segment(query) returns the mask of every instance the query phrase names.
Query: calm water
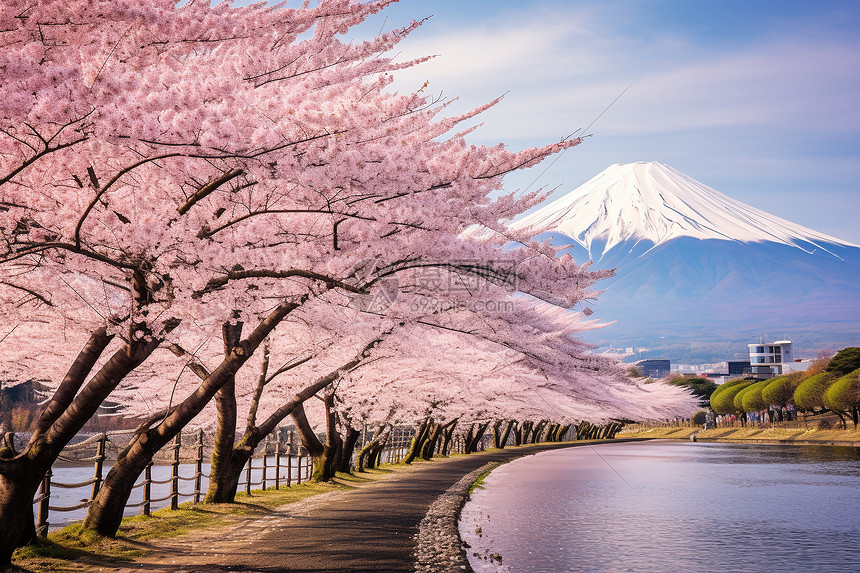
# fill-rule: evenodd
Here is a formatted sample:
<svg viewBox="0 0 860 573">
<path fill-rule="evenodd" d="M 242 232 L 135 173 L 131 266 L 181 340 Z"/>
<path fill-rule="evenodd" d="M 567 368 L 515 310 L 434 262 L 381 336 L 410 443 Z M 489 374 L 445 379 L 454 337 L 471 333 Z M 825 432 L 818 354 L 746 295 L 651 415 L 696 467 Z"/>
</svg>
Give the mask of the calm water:
<svg viewBox="0 0 860 573">
<path fill-rule="evenodd" d="M 493 471 L 463 510 L 460 527 L 474 571 L 557 572 L 561 571 L 670 573 L 675 572 L 860 572 L 860 448 L 808 446 L 746 445 L 660 441 L 656 442 L 610 444 L 548 452 L 516 460 Z"/>
</svg>

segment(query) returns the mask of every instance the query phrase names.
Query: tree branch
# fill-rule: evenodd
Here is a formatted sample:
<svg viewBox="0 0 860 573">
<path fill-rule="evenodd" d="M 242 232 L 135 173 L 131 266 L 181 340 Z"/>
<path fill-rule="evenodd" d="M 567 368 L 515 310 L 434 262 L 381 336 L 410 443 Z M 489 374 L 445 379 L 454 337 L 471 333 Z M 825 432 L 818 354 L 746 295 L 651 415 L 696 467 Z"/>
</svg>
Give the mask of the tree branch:
<svg viewBox="0 0 860 573">
<path fill-rule="evenodd" d="M 92 210 L 102 197 L 110 188 L 115 183 L 124 175 L 140 166 L 150 162 L 171 157 L 181 156 L 177 153 L 170 153 L 143 159 L 135 163 L 120 170 L 107 184 L 100 188 L 98 186 L 98 181 L 92 168 L 88 168 L 88 172 L 91 180 L 96 190 L 96 194 L 91 201 L 82 214 L 76 226 L 74 236 L 75 246 L 79 248 L 81 244 L 80 236 L 82 227 L 86 219 Z"/>
<path fill-rule="evenodd" d="M 230 281 L 245 280 L 253 278 L 305 278 L 321 282 L 332 288 L 341 288 L 349 292 L 360 294 L 365 294 L 364 290 L 350 285 L 332 277 L 311 271 L 293 269 L 285 271 L 268 270 L 232 271 L 227 271 L 224 276 L 210 279 L 204 288 L 191 294 L 194 298 L 198 298 L 226 286 Z"/>
<path fill-rule="evenodd" d="M 216 178 L 214 178 L 200 188 L 183 204 L 177 209 L 180 215 L 184 215 L 192 206 L 216 190 L 222 185 L 239 176 L 244 174 L 243 169 L 233 169 Z"/>
</svg>

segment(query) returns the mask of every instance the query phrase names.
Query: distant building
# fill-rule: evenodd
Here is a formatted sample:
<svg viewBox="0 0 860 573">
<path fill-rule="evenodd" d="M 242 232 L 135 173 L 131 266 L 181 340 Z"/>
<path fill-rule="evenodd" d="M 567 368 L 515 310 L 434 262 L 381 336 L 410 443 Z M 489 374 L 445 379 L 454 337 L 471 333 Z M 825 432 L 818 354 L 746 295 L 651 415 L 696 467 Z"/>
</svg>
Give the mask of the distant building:
<svg viewBox="0 0 860 573">
<path fill-rule="evenodd" d="M 649 376 L 653 378 L 661 378 L 666 376 L 670 373 L 671 365 L 670 360 L 666 359 L 646 359 L 635 363 L 635 366 L 642 372 L 644 376 Z"/>
<path fill-rule="evenodd" d="M 749 344 L 750 366 L 750 375 L 759 378 L 764 379 L 784 374 L 793 370 L 794 359 L 791 341 L 784 340 L 767 343 Z"/>
<path fill-rule="evenodd" d="M 728 377 L 742 377 L 749 374 L 751 371 L 751 361 L 727 361 L 728 369 Z"/>
</svg>

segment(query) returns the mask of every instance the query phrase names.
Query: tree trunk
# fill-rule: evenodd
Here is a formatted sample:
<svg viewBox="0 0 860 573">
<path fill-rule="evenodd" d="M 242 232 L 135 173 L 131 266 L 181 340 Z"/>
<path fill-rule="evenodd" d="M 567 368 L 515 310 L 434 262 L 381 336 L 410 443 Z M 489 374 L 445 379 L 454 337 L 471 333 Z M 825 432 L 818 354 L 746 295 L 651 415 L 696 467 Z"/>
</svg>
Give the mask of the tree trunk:
<svg viewBox="0 0 860 573">
<path fill-rule="evenodd" d="M 848 428 L 847 427 L 847 426 L 845 418 L 842 412 L 836 410 L 832 410 L 839 418 L 843 430 Z"/>
<path fill-rule="evenodd" d="M 444 426 L 443 430 L 443 440 L 441 448 L 441 455 L 444 457 L 448 457 L 449 453 L 449 450 L 454 432 L 457 424 L 457 420 L 455 419 Z"/>
<path fill-rule="evenodd" d="M 358 453 L 357 458 L 357 472 L 363 472 L 367 466 L 367 459 L 372 445 L 381 433 L 384 426 L 379 426 L 370 441 L 367 441 L 363 443 L 361 448 Z"/>
<path fill-rule="evenodd" d="M 334 407 L 334 393 L 327 393 L 324 399 L 326 415 L 326 441 L 323 447 L 323 452 L 320 467 L 315 469 L 311 480 L 321 482 L 327 482 L 334 478 L 337 465 L 337 457 L 339 452 L 342 448 L 342 441 L 336 427 L 336 413 Z"/>
<path fill-rule="evenodd" d="M 227 384 L 237 371 L 250 357 L 270 332 L 293 310 L 301 303 L 282 303 L 263 320 L 246 339 L 241 341 L 192 394 L 171 410 L 157 426 L 137 435 L 109 471 L 99 492 L 93 501 L 83 524 L 84 529 L 94 531 L 101 535 L 114 537 L 121 522 L 123 511 L 133 487 L 135 481 L 156 452 L 173 439 L 208 403 L 220 388 Z"/>
<path fill-rule="evenodd" d="M 493 424 L 494 447 L 498 449 L 504 449 L 507 444 L 512 429 L 515 422 L 512 420 L 499 420 Z"/>
<path fill-rule="evenodd" d="M 322 458 L 325 448 L 321 441 L 317 437 L 315 433 L 307 420 L 303 404 L 296 407 L 290 415 L 299 433 L 303 445 L 313 460 L 314 464 L 314 475 L 323 461 Z"/>
<path fill-rule="evenodd" d="M 358 471 L 363 472 L 367 469 L 374 469 L 372 453 L 374 445 L 372 442 L 364 446 L 363 446 L 359 453 L 359 458 Z"/>
<path fill-rule="evenodd" d="M 438 442 L 438 439 L 443 427 L 441 423 L 432 423 L 431 428 L 428 433 L 428 436 L 423 446 L 421 455 L 424 460 L 431 460 L 435 452 L 436 446 Z"/>
<path fill-rule="evenodd" d="M 330 481 L 334 477 L 335 465 L 335 456 L 338 446 L 339 437 L 334 426 L 333 395 L 327 395 L 325 399 L 327 429 L 326 434 L 326 442 L 323 444 L 316 435 L 307 420 L 304 409 L 303 404 L 298 404 L 290 414 L 298 430 L 305 448 L 313 459 L 314 467 L 311 481 L 322 482 Z"/>
<path fill-rule="evenodd" d="M 493 440 L 494 448 L 499 449 L 503 448 L 501 441 L 501 436 L 503 420 L 497 420 L 492 424 L 493 430 Z"/>
<path fill-rule="evenodd" d="M 218 474 L 210 473 L 209 487 L 203 503 L 234 503 L 242 472 L 255 450 L 249 447 L 234 447 L 229 451 L 227 456 L 222 456 Z"/>
<path fill-rule="evenodd" d="M 357 442 L 361 434 L 358 430 L 348 425 L 346 435 L 343 441 L 343 446 L 340 464 L 339 471 L 343 473 L 352 473 L 353 466 L 352 462 Z"/>
<path fill-rule="evenodd" d="M 3 518 L 0 522 L 0 571 L 5 571 L 11 566 L 11 556 L 15 549 L 32 543 L 36 540 L 33 505 L 32 501 L 50 464 L 39 463 L 26 464 L 20 463 L 7 474 L 0 474 L 0 508 Z"/>
<path fill-rule="evenodd" d="M 477 424 L 473 422 L 470 426 L 468 431 L 466 435 L 463 440 L 463 448 L 464 454 L 471 454 L 470 445 L 472 444 L 476 430 Z"/>
<path fill-rule="evenodd" d="M 489 421 L 483 424 L 478 424 L 477 428 L 471 440 L 467 446 L 467 453 L 477 452 L 478 445 L 479 445 L 486 431 L 490 424 Z"/>
<path fill-rule="evenodd" d="M 357 463 L 358 471 L 362 472 L 366 469 L 371 469 L 374 467 L 373 462 L 373 452 L 376 445 L 386 439 L 391 430 L 391 426 L 382 423 L 376 430 L 372 438 L 363 445 L 357 457 Z"/>
<path fill-rule="evenodd" d="M 362 457 L 365 461 L 365 467 L 369 469 L 378 468 L 380 456 L 392 428 L 389 426 L 380 427 L 380 428 L 373 440 L 366 446 L 362 450 L 360 457 L 360 464 Z"/>
<path fill-rule="evenodd" d="M 372 447 L 370 451 L 369 458 L 368 467 L 373 468 L 377 468 L 381 463 L 381 454 L 385 445 L 381 443 L 377 443 Z"/>
<path fill-rule="evenodd" d="M 240 478 L 242 470 L 261 441 L 275 430 L 281 421 L 292 414 L 295 409 L 301 407 L 300 417 L 304 419 L 305 431 L 316 437 L 307 423 L 302 404 L 309 398 L 336 380 L 343 371 L 348 371 L 354 368 L 364 360 L 372 349 L 383 339 L 379 337 L 370 342 L 351 360 L 332 372 L 317 379 L 297 393 L 261 423 L 257 426 L 256 413 L 263 388 L 271 378 L 267 378 L 267 366 L 268 356 L 264 357 L 264 362 L 257 388 L 253 398 L 247 421 L 245 433 L 236 445 L 231 448 L 230 461 L 224 465 L 225 469 L 222 476 L 220 471 L 214 478 L 220 482 L 218 486 L 218 496 L 207 494 L 207 501 L 225 503 L 229 503 L 235 501 L 236 485 Z M 295 362 L 299 365 L 305 361 Z"/>
<path fill-rule="evenodd" d="M 534 443 L 540 443 L 542 440 L 542 435 L 545 428 L 548 422 L 546 420 L 542 420 L 534 427 L 532 441 Z"/>
<path fill-rule="evenodd" d="M 523 433 L 521 425 L 515 422 L 514 428 L 513 429 L 515 445 L 519 446 L 523 444 Z"/>
<path fill-rule="evenodd" d="M 92 416 L 108 395 L 129 373 L 146 359 L 158 345 L 159 340 L 132 341 L 122 345 L 89 381 L 85 386 L 81 387 L 96 362 L 112 339 L 103 328 L 94 332 L 74 362 L 37 422 L 36 429 L 24 451 L 13 458 L 0 458 L 0 475 L 4 481 L 0 497 L 0 567 L 7 567 L 11 561 L 11 555 L 15 548 L 32 540 L 35 533 L 33 518 L 32 499 L 44 476 L 64 447 Z M 23 494 L 26 504 L 20 502 Z"/>
<path fill-rule="evenodd" d="M 499 447 L 503 449 L 507 444 L 509 440 L 510 434 L 515 422 L 514 420 L 507 420 L 507 421 L 500 440 L 500 445 Z"/>
<path fill-rule="evenodd" d="M 411 443 L 409 451 L 403 461 L 406 464 L 411 464 L 416 458 L 420 452 L 421 446 L 426 438 L 431 422 L 430 418 L 425 418 L 421 423 L 416 432 Z"/>
<path fill-rule="evenodd" d="M 207 493 L 203 501 L 209 503 L 223 503 L 232 502 L 235 498 L 239 475 L 247 459 L 240 461 L 244 456 L 236 456 L 234 450 L 237 419 L 237 407 L 235 391 L 235 375 L 229 377 L 228 381 L 214 395 L 217 417 L 210 471 L 210 476 Z M 241 340 L 242 322 L 235 324 L 225 323 L 222 327 L 225 357 L 229 356 L 232 349 L 238 346 Z"/>
<path fill-rule="evenodd" d="M 93 333 L 72 364 L 60 385 L 42 412 L 29 442 L 21 454 L 14 449 L 14 437 L 4 436 L 4 446 L 0 458 L 0 571 L 10 567 L 12 553 L 17 548 L 35 541 L 36 535 L 32 500 L 46 474 L 62 449 L 68 442 L 67 436 L 72 437 L 93 414 L 82 408 L 76 410 L 77 416 L 65 416 L 63 427 L 53 428 L 58 419 L 65 413 L 97 361 L 112 339 L 105 329 L 99 329 Z M 114 381 L 112 377 L 100 376 L 99 380 L 106 385 Z M 105 397 L 110 389 L 101 389 Z M 47 438 L 48 434 L 53 434 L 53 440 Z"/>
<path fill-rule="evenodd" d="M 530 443 L 530 439 L 531 431 L 534 425 L 532 421 L 525 421 L 522 425 L 522 444 L 526 444 Z"/>
</svg>

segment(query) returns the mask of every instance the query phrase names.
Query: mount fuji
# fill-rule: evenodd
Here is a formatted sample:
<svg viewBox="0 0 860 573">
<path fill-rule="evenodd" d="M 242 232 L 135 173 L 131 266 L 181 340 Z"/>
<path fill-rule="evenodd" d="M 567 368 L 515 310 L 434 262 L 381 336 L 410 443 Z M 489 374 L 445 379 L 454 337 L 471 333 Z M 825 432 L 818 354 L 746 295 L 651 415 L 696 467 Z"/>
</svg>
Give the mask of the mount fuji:
<svg viewBox="0 0 860 573">
<path fill-rule="evenodd" d="M 674 362 L 713 362 L 748 359 L 747 344 L 765 338 L 791 339 L 801 355 L 814 356 L 818 350 L 860 345 L 860 246 L 832 237 L 770 214 L 729 197 L 658 161 L 613 165 L 573 191 L 515 222 L 512 227 L 541 229 L 539 236 L 565 248 L 578 262 L 593 261 L 595 268 L 616 268 L 616 275 L 595 285 L 605 291 L 589 305 L 602 322 L 616 321 L 607 327 L 585 333 L 583 338 L 600 346 L 636 350 L 636 358 L 669 358 Z"/>
</svg>

